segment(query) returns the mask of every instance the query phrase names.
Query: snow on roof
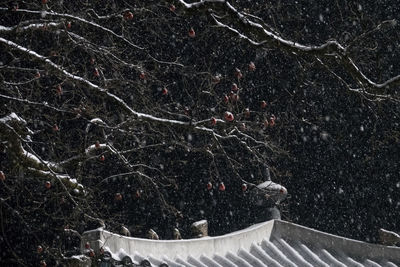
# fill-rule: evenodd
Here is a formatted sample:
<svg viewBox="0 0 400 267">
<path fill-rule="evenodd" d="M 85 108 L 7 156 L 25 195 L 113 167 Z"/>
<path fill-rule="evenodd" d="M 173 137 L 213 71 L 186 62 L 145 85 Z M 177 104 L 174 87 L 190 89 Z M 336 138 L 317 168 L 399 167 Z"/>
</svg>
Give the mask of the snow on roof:
<svg viewBox="0 0 400 267">
<path fill-rule="evenodd" d="M 197 226 L 196 227 L 207 223 L 207 220 L 202 220 L 198 221 L 192 224 L 193 226 Z"/>
<path fill-rule="evenodd" d="M 96 252 L 101 248 L 105 251 L 104 262 L 111 262 L 128 265 L 132 263 L 142 266 L 210 266 L 223 267 L 236 266 L 366 266 L 400 266 L 400 248 L 377 245 L 336 236 L 298 225 L 280 220 L 273 220 L 261 223 L 242 230 L 221 236 L 181 240 L 155 240 L 127 237 L 99 229 L 85 232 L 82 237 L 81 251 L 85 252 L 85 245 L 87 241 Z"/>
</svg>

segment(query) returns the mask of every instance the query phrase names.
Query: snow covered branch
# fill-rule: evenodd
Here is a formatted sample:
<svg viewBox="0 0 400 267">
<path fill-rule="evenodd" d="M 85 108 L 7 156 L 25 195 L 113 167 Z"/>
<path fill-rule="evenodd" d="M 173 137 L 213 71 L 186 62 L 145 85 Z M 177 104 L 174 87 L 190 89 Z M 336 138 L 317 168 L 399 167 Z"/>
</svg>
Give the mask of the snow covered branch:
<svg viewBox="0 0 400 267">
<path fill-rule="evenodd" d="M 0 26 L 0 33 L 5 33 L 17 31 L 20 33 L 29 30 L 45 29 L 50 28 L 61 28 L 65 27 L 65 24 L 62 22 L 51 22 L 47 23 L 35 23 L 29 24 L 25 26 L 16 25 L 11 27 Z"/>
<path fill-rule="evenodd" d="M 26 128 L 26 121 L 15 113 L 11 113 L 10 115 L 0 118 L 0 132 L 2 135 L 4 141 L 7 142 L 7 151 L 10 156 L 13 157 L 15 164 L 23 166 L 29 171 L 43 177 L 50 178 L 54 177 L 67 184 L 69 188 L 78 188 L 83 189 L 82 185 L 77 183 L 76 179 L 72 179 L 69 175 L 57 173 L 55 172 L 62 172 L 63 168 L 57 163 L 43 160 L 35 153 L 30 152 L 24 149 L 22 142 L 25 140 L 24 133 L 20 134 L 18 132 L 30 132 L 30 130 Z"/>
<path fill-rule="evenodd" d="M 13 11 L 19 13 L 34 14 L 38 15 L 42 17 L 56 17 L 68 19 L 76 21 L 93 27 L 101 30 L 112 35 L 113 36 L 121 40 L 133 48 L 137 49 L 142 50 L 143 48 L 136 45 L 122 36 L 117 34 L 113 31 L 92 21 L 89 21 L 80 17 L 64 13 L 59 13 L 51 11 L 40 11 L 24 9 L 19 9 L 15 11 Z M 0 12 L 4 12 L 8 11 L 8 9 L 0 7 Z"/>
<path fill-rule="evenodd" d="M 400 75 L 395 76 L 381 83 L 372 81 L 369 77 L 367 77 L 350 56 L 346 47 L 342 46 L 339 42 L 332 40 L 320 45 L 305 45 L 283 38 L 273 31 L 267 28 L 260 23 L 255 21 L 253 16 L 250 16 L 235 9 L 228 1 L 222 0 L 207 0 L 191 3 L 187 3 L 182 0 L 177 1 L 188 13 L 196 12 L 204 12 L 209 14 L 214 20 L 217 25 L 238 37 L 247 41 L 250 45 L 258 47 L 264 46 L 269 47 L 274 47 L 292 53 L 300 55 L 311 55 L 321 57 L 331 57 L 333 53 L 338 61 L 344 68 L 357 82 L 363 89 L 358 91 L 362 93 L 366 92 L 372 94 L 385 93 L 389 87 L 393 87 L 400 84 Z M 396 21 L 390 21 L 391 25 L 396 25 Z M 228 14 L 228 16 L 223 16 L 219 13 Z M 233 23 L 238 26 L 230 26 Z"/>
<path fill-rule="evenodd" d="M 111 93 L 105 89 L 79 76 L 72 74 L 64 69 L 63 67 L 56 64 L 49 59 L 29 49 L 19 45 L 9 40 L 0 37 L 0 42 L 8 46 L 21 52 L 25 53 L 49 67 L 63 75 L 67 78 L 73 81 L 85 84 L 88 87 L 96 92 L 101 94 L 105 96 L 114 102 L 118 103 L 122 108 L 139 119 L 147 120 L 174 125 L 174 124 L 181 125 L 189 125 L 189 123 L 180 121 L 161 118 L 147 114 L 135 111 L 119 97 Z"/>
<path fill-rule="evenodd" d="M 160 123 L 166 125 L 171 125 L 182 126 L 192 128 L 199 131 L 203 131 L 209 133 L 213 133 L 215 130 L 202 126 L 210 121 L 208 120 L 204 120 L 200 122 L 188 122 L 176 120 L 167 119 L 136 111 L 129 106 L 125 101 L 116 95 L 84 78 L 73 74 L 64 69 L 62 66 L 56 64 L 49 59 L 29 49 L 19 45 L 9 40 L 0 37 L 0 42 L 10 47 L 26 54 L 32 57 L 36 60 L 42 63 L 71 80 L 75 82 L 81 83 L 85 85 L 89 88 L 93 90 L 96 94 L 100 94 L 105 96 L 109 99 L 116 103 L 126 111 L 130 114 L 134 116 L 139 120 L 151 121 L 156 123 Z M 220 124 L 225 124 L 225 122 L 221 120 L 218 120 Z"/>
</svg>

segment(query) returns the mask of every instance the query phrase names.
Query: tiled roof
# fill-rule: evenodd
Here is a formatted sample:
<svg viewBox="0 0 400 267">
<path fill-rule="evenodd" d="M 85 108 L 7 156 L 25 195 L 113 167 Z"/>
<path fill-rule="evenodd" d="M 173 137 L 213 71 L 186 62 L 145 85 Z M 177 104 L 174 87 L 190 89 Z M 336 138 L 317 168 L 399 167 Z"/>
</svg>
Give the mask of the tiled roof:
<svg viewBox="0 0 400 267">
<path fill-rule="evenodd" d="M 267 222 L 255 225 L 246 229 L 218 237 L 207 237 L 198 239 L 176 240 L 154 240 L 126 237 L 99 229 L 84 233 L 82 241 L 82 251 L 85 252 L 84 243 L 89 242 L 92 248 L 96 250 L 102 248 L 105 252 L 102 261 L 102 266 L 111 266 L 120 264 L 128 266 L 195 266 L 202 267 L 207 266 L 211 267 L 256 266 L 262 267 L 267 266 L 400 266 L 400 248 L 377 245 L 349 239 L 329 234 L 280 220 L 272 220 Z"/>
</svg>

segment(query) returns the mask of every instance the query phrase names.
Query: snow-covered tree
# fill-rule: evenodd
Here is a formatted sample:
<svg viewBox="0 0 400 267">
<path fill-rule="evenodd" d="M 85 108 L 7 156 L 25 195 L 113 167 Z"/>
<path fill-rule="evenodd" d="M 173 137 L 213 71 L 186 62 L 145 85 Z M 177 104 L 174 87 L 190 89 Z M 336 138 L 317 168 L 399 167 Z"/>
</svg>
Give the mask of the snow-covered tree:
<svg viewBox="0 0 400 267">
<path fill-rule="evenodd" d="M 371 238 L 373 229 L 395 227 L 394 210 L 400 203 L 398 191 L 399 155 L 399 93 L 400 67 L 396 64 L 399 53 L 398 25 L 394 19 L 397 7 L 393 0 L 383 4 L 340 4 L 334 1 L 283 3 L 279 1 L 207 1 L 23 1 L 2 3 L 0 7 L 0 126 L 1 260 L 17 264 L 38 265 L 42 260 L 52 265 L 77 252 L 80 233 L 100 226 L 116 232 L 129 228 L 131 236 L 145 237 L 151 228 L 163 239 L 172 238 L 176 227 L 186 239 L 192 222 L 208 218 L 210 234 L 215 235 L 243 228 L 256 221 L 255 215 L 260 212 L 249 196 L 256 184 L 265 181 L 269 168 L 273 180 L 287 186 L 292 197 L 280 207 L 284 218 L 339 234 L 361 238 Z"/>
</svg>

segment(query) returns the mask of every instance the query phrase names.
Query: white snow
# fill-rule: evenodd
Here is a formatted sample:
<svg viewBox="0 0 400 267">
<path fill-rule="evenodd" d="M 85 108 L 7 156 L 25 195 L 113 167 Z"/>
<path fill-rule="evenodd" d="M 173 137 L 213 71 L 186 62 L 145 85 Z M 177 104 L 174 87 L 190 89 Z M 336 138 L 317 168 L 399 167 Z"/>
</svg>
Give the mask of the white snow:
<svg viewBox="0 0 400 267">
<path fill-rule="evenodd" d="M 153 240 L 130 237 L 125 237 L 102 230 L 100 236 L 101 240 L 95 240 L 106 245 L 106 249 L 115 248 L 112 257 L 117 260 L 122 260 L 124 256 L 129 256 L 139 262 L 152 254 L 151 261 L 159 263 L 168 258 L 176 260 L 167 261 L 170 266 L 177 266 L 186 262 L 198 266 L 235 266 L 235 264 L 243 266 L 347 266 L 347 264 L 369 266 L 383 262 L 387 263 L 400 264 L 399 258 L 400 248 L 382 246 L 370 244 L 325 233 L 290 223 L 278 220 L 274 220 L 255 225 L 246 229 L 222 236 L 195 239 L 173 240 Z M 99 234 L 94 234 L 90 231 L 82 235 L 82 242 L 90 241 L 89 237 L 98 238 Z"/>
<path fill-rule="evenodd" d="M 207 224 L 207 220 L 202 220 L 198 221 L 192 224 L 193 226 L 197 227 L 202 225 Z"/>
<path fill-rule="evenodd" d="M 26 121 L 17 115 L 16 113 L 12 112 L 11 114 L 4 117 L 0 118 L 0 122 L 5 124 L 11 121 L 15 120 L 24 124 L 25 125 L 26 125 Z"/>
</svg>

